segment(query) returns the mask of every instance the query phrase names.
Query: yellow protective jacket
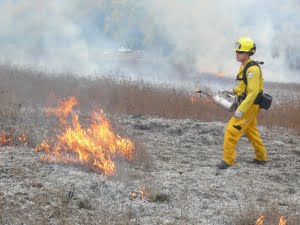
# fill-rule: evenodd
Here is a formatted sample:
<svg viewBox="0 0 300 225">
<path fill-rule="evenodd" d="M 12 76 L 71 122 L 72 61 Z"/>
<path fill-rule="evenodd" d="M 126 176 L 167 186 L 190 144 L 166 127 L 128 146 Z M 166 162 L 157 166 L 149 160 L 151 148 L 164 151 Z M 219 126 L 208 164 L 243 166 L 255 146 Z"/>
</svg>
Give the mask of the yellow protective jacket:
<svg viewBox="0 0 300 225">
<path fill-rule="evenodd" d="M 258 66 L 254 65 L 248 68 L 246 72 L 247 82 L 247 87 L 243 80 L 239 80 L 238 82 L 238 86 L 233 89 L 233 91 L 237 96 L 241 96 L 245 91 L 247 96 L 238 107 L 237 110 L 242 111 L 240 112 L 246 113 L 251 106 L 253 105 L 258 93 L 263 91 L 263 80 L 260 68 Z M 245 66 L 241 65 L 238 72 L 237 78 L 243 78 L 243 73 L 244 67 Z M 245 65 L 251 61 L 253 59 L 249 58 Z"/>
</svg>

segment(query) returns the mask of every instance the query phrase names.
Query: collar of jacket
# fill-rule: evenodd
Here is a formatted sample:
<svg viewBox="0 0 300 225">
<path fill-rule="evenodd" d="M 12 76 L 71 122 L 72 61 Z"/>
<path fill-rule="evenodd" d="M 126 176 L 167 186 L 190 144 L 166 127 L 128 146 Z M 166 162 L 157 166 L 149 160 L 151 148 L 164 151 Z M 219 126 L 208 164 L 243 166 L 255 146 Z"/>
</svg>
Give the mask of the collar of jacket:
<svg viewBox="0 0 300 225">
<path fill-rule="evenodd" d="M 240 74 L 243 70 L 246 65 L 253 60 L 250 58 L 249 58 L 245 64 L 245 65 L 244 67 L 241 63 L 240 68 L 238 74 Z"/>
</svg>

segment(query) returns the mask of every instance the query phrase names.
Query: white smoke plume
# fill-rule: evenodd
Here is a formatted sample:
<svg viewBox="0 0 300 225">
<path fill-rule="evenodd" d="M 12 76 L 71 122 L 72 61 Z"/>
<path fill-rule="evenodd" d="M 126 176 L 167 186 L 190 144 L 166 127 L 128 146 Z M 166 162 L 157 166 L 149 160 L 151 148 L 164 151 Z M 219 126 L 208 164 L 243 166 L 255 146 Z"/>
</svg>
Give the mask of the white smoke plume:
<svg viewBox="0 0 300 225">
<path fill-rule="evenodd" d="M 217 73 L 222 72 L 225 76 L 234 77 L 239 65 L 235 60 L 234 44 L 239 37 L 248 36 L 255 41 L 258 50 L 253 59 L 265 61 L 264 70 L 265 80 L 287 82 L 300 82 L 300 0 L 267 0 L 263 2 L 256 0 L 247 0 L 243 1 L 233 0 L 222 1 L 212 0 L 191 0 L 187 1 L 175 0 L 143 0 L 139 1 L 129 0 L 93 0 L 81 1 L 77 0 L 51 1 L 27 0 L 0 0 L 0 18 L 1 22 L 0 37 L 0 63 L 5 63 L 37 67 L 60 72 L 69 72 L 81 74 L 103 73 L 108 72 L 113 73 L 124 72 L 129 74 L 134 73 L 138 76 L 161 74 L 170 80 L 175 71 L 183 78 L 188 78 L 190 73 Z"/>
</svg>

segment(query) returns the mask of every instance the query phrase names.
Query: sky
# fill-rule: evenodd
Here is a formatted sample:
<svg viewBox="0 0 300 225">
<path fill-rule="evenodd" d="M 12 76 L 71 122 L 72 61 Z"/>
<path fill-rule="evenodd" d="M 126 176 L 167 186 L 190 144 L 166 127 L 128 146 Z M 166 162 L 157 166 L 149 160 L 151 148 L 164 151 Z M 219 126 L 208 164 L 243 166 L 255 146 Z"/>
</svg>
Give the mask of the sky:
<svg viewBox="0 0 300 225">
<path fill-rule="evenodd" d="M 179 79 L 189 79 L 195 75 L 199 76 L 203 73 L 221 73 L 229 77 L 235 77 L 239 64 L 235 59 L 234 44 L 241 37 L 249 37 L 256 43 L 257 51 L 252 59 L 264 61 L 263 74 L 265 80 L 283 82 L 300 82 L 300 0 L 267 0 L 263 1 L 253 0 L 186 0 L 142 0 L 138 1 L 130 0 L 54 0 L 50 1 L 30 0 L 0 0 L 0 63 L 26 66 L 48 71 L 61 72 L 69 72 L 82 75 L 97 74 L 124 74 L 138 78 L 155 76 L 168 80 Z"/>
</svg>

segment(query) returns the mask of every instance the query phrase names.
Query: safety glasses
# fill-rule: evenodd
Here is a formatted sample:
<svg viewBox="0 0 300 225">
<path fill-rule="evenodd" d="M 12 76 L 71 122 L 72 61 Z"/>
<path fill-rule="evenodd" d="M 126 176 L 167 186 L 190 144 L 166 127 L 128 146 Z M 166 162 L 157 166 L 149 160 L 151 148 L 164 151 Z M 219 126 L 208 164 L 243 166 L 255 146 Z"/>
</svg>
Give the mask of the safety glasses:
<svg viewBox="0 0 300 225">
<path fill-rule="evenodd" d="M 235 52 L 238 54 L 243 54 L 247 52 L 237 51 Z"/>
</svg>

